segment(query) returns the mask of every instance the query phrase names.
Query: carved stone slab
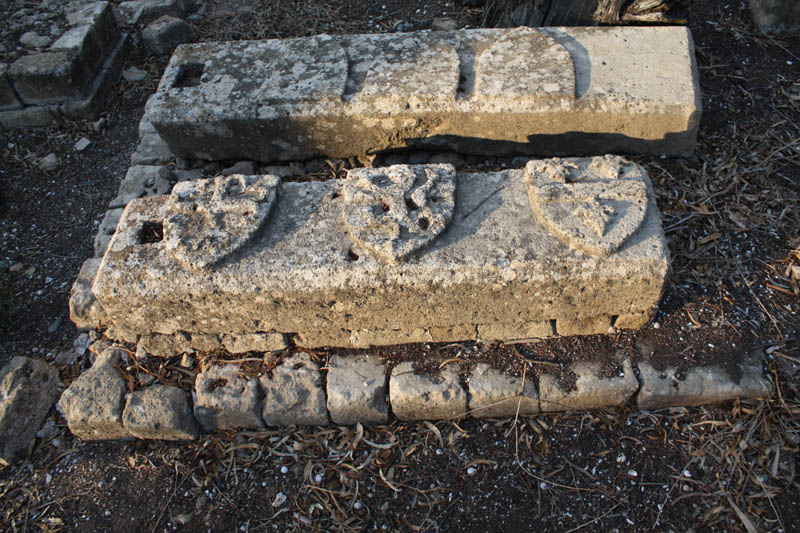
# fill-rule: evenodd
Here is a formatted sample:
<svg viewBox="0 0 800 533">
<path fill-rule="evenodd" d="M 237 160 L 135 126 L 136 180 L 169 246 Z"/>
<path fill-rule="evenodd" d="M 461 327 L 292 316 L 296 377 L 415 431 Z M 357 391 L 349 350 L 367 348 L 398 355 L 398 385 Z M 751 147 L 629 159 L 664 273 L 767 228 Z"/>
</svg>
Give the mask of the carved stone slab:
<svg viewBox="0 0 800 533">
<path fill-rule="evenodd" d="M 411 254 L 427 245 L 443 231 L 451 220 L 454 207 L 455 181 L 455 168 L 448 164 L 431 165 L 398 165 L 382 168 L 351 169 L 342 187 L 343 196 L 342 213 L 348 231 L 354 242 L 365 251 L 388 263 L 397 263 L 403 261 Z"/>
<path fill-rule="evenodd" d="M 231 175 L 207 179 L 181 182 L 176 184 L 167 202 L 163 224 L 164 247 L 187 268 L 195 270 L 206 268 L 234 253 L 247 243 L 264 224 L 274 204 L 280 179 L 272 175 L 253 176 Z"/>
<path fill-rule="evenodd" d="M 141 239 L 145 227 L 168 218 L 176 199 L 164 196 L 139 198 L 128 204 L 91 288 L 113 326 L 114 338 L 188 335 L 192 344 L 265 332 L 285 333 L 300 347 L 385 345 L 409 342 L 446 342 L 473 339 L 516 339 L 562 334 L 592 334 L 605 332 L 624 317 L 645 316 L 657 305 L 669 264 L 667 248 L 651 188 L 642 169 L 622 162 L 620 179 L 610 180 L 600 160 L 572 159 L 545 168 L 574 165 L 585 184 L 612 182 L 646 182 L 648 206 L 641 226 L 608 257 L 589 254 L 563 243 L 531 208 L 525 169 L 455 174 L 447 166 L 406 166 L 354 171 L 343 181 L 282 182 L 266 231 L 256 232 L 241 251 L 203 271 L 190 269 L 159 241 Z M 204 234 L 204 218 L 191 226 Z M 407 200 L 418 207 L 410 210 Z"/>
<path fill-rule="evenodd" d="M 648 200 L 646 183 L 641 168 L 624 160 L 618 156 L 605 156 L 581 160 L 563 160 L 559 158 L 531 161 L 526 165 L 526 183 L 531 206 L 543 225 L 562 241 L 572 247 L 593 255 L 605 257 L 617 250 L 640 227 L 646 216 Z"/>
<path fill-rule="evenodd" d="M 606 152 L 684 154 L 694 149 L 700 115 L 700 102 L 691 36 L 686 28 L 671 27 L 657 28 L 616 27 L 612 28 L 525 28 L 309 37 L 251 42 L 187 44 L 177 48 L 146 111 L 153 125 L 175 156 L 215 160 L 230 159 L 268 161 L 303 159 L 316 156 L 347 157 L 391 149 L 433 147 L 477 154 L 518 153 L 548 155 L 592 155 Z"/>
</svg>

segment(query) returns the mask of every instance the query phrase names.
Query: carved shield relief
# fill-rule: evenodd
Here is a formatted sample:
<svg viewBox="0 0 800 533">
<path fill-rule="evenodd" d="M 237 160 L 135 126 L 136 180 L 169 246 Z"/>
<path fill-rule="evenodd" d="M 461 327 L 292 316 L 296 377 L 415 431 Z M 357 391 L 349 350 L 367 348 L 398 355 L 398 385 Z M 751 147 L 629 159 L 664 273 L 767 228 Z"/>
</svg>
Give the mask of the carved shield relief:
<svg viewBox="0 0 800 533">
<path fill-rule="evenodd" d="M 606 257 L 618 249 L 641 225 L 646 215 L 648 202 L 647 187 L 641 168 L 617 156 L 602 156 L 590 158 L 562 159 L 558 158 L 530 161 L 526 167 L 526 182 L 531 206 L 539 219 L 549 231 L 567 245 L 592 255 Z"/>
<path fill-rule="evenodd" d="M 445 164 L 426 165 L 398 165 L 382 168 L 350 170 L 342 188 L 342 213 L 345 224 L 352 239 L 361 249 L 385 262 L 393 264 L 404 261 L 410 254 L 428 245 L 447 227 L 453 215 L 456 181 L 455 167 Z"/>
<path fill-rule="evenodd" d="M 163 222 L 164 246 L 175 257 L 188 268 L 196 270 L 210 267 L 242 248 L 264 224 L 275 202 L 279 178 L 272 175 L 249 176 L 241 175 L 233 175 L 199 180 L 180 182 L 175 185 L 167 203 L 165 217 Z"/>
</svg>

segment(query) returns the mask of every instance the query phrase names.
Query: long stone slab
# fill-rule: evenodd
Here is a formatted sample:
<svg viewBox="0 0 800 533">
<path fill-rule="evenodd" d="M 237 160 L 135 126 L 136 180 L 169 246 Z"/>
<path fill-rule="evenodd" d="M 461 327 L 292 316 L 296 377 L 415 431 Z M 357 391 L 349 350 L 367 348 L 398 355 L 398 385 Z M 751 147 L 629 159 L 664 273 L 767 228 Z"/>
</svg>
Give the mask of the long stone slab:
<svg viewBox="0 0 800 533">
<path fill-rule="evenodd" d="M 691 34 L 686 27 L 617 27 L 605 28 L 490 29 L 369 35 L 319 36 L 282 40 L 194 44 L 179 46 L 170 61 L 149 110 L 153 125 L 176 156 L 205 159 L 292 160 L 320 156 L 344 157 L 406 147 L 447 148 L 469 153 L 519 153 L 543 155 L 590 155 L 609 152 L 685 154 L 694 150 L 699 125 L 701 102 Z"/>
<path fill-rule="evenodd" d="M 657 305 L 668 268 L 668 253 L 650 181 L 641 167 L 616 156 L 530 161 L 526 168 L 497 172 L 456 174 L 452 165 L 423 165 L 351 170 L 346 181 L 282 182 L 275 176 L 233 176 L 176 183 L 171 195 L 133 200 L 127 205 L 91 289 L 112 323 L 115 336 L 132 342 L 143 336 L 176 335 L 184 344 L 207 350 L 209 340 L 272 332 L 291 334 L 298 346 L 362 346 L 493 337 L 506 339 L 550 336 L 561 330 L 560 321 L 570 325 L 569 334 L 597 333 L 601 321 L 607 331 L 620 316 L 638 316 L 643 321 Z"/>
</svg>

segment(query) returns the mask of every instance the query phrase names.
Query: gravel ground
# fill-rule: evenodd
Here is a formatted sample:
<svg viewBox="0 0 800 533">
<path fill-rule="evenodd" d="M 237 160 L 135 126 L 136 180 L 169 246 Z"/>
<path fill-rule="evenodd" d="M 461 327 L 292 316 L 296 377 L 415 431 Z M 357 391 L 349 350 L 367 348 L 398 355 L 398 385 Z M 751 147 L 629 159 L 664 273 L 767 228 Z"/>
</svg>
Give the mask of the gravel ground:
<svg viewBox="0 0 800 533">
<path fill-rule="evenodd" d="M 744 3 L 705 0 L 685 4 L 675 11 L 693 29 L 700 72 L 704 110 L 698 151 L 689 159 L 637 157 L 653 178 L 673 260 L 671 277 L 655 324 L 619 341 L 632 348 L 646 340 L 670 363 L 721 361 L 732 352 L 731 344 L 766 350 L 765 370 L 777 389 L 771 401 L 745 401 L 698 408 L 640 412 L 628 409 L 495 421 L 463 420 L 357 428 L 297 428 L 237 434 L 218 432 L 189 445 L 143 442 L 82 444 L 71 436 L 55 410 L 50 416 L 50 431 L 33 444 L 27 462 L 0 470 L 0 522 L 3 530 L 347 530 L 450 531 L 495 530 L 586 531 L 797 531 L 800 527 L 797 455 L 800 438 L 798 282 L 800 275 L 800 80 L 800 39 L 762 36 L 752 24 Z M 165 62 L 137 48 L 127 63 L 149 72 L 146 82 L 118 85 L 114 101 L 101 123 L 71 123 L 38 131 L 0 133 L 0 258 L 10 269 L 0 281 L 1 365 L 17 354 L 49 358 L 72 345 L 77 333 L 66 312 L 69 289 L 84 259 L 91 256 L 95 231 L 124 174 L 137 141 L 136 128 L 147 96 L 153 92 Z M 208 16 L 193 23 L 201 40 L 285 37 L 320 33 L 426 29 L 443 13 L 463 24 L 478 25 L 484 18 L 483 10 L 441 1 L 263 2 L 248 12 L 237 11 L 251 3 L 209 2 Z M 560 339 L 519 349 L 561 364 L 588 353 L 604 338 Z M 89 363 L 85 358 L 60 370 L 66 383 Z M 52 152 L 61 160 L 56 171 L 40 170 L 39 161 Z M 388 359 L 409 357 L 407 347 L 385 352 Z M 508 347 L 475 347 L 501 358 Z M 84 151 L 74 148 L 84 136 L 92 142 Z M 486 169 L 503 163 L 489 158 Z M 508 370 L 520 361 L 510 357 Z"/>
</svg>

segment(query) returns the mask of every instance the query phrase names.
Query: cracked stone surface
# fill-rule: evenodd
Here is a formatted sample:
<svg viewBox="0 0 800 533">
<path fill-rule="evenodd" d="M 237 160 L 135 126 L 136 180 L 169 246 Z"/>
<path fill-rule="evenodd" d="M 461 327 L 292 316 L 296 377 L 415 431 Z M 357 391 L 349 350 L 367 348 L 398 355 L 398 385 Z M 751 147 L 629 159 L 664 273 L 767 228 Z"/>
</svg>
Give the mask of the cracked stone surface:
<svg viewBox="0 0 800 533">
<path fill-rule="evenodd" d="M 389 416 L 388 397 L 388 379 L 385 365 L 381 364 L 378 357 L 369 355 L 344 357 L 335 355 L 329 360 L 327 378 L 327 408 L 333 423 L 348 425 L 358 423 L 378 423 L 388 421 Z"/>
<path fill-rule="evenodd" d="M 445 148 L 463 153 L 563 155 L 595 154 L 601 145 L 603 152 L 689 154 L 696 142 L 701 108 L 691 34 L 683 27 L 616 27 L 612 28 L 482 29 L 445 32 L 318 36 L 291 39 L 185 45 L 175 50 L 149 111 L 151 121 L 172 152 L 180 157 L 218 160 L 291 161 L 319 156 L 338 157 L 360 156 L 396 148 Z"/>
<path fill-rule="evenodd" d="M 264 424 L 261 418 L 258 380 L 241 375 L 239 368 L 235 365 L 230 364 L 221 366 L 213 366 L 198 374 L 195 384 L 196 398 L 194 405 L 194 412 L 195 416 L 205 430 L 210 431 L 217 429 L 250 428 L 263 428 Z"/>
<path fill-rule="evenodd" d="M 109 325 L 111 321 L 92 291 L 92 285 L 103 258 L 95 257 L 86 260 L 83 264 L 76 280 L 71 288 L 69 304 L 70 318 L 78 329 L 93 329 L 98 330 Z"/>
<path fill-rule="evenodd" d="M 389 393 L 392 410 L 396 417 L 404 421 L 425 420 L 438 420 L 462 417 L 467 414 L 467 394 L 461 384 L 459 375 L 447 366 L 438 372 L 433 374 L 416 372 L 417 368 L 415 363 L 407 361 L 399 364 L 393 368 L 389 383 Z"/>
<path fill-rule="evenodd" d="M 320 370 L 307 353 L 298 353 L 286 359 L 272 371 L 272 375 L 264 375 L 259 380 L 265 396 L 262 402 L 262 416 L 265 423 L 272 426 L 301 425 L 323 425 L 329 422 L 326 406 L 326 398 Z"/>
<path fill-rule="evenodd" d="M 503 417 L 526 416 L 540 413 L 539 397 L 535 384 L 529 376 L 523 381 L 522 377 L 511 376 L 492 368 L 484 363 L 478 363 L 473 371 L 468 383 L 470 415 L 477 418 L 492 417 Z"/>
<path fill-rule="evenodd" d="M 126 383 L 115 367 L 121 365 L 125 352 L 121 350 L 107 349 L 98 355 L 96 360 L 90 369 L 79 376 L 61 396 L 59 404 L 62 413 L 66 419 L 71 432 L 83 440 L 104 440 L 129 438 L 130 434 L 123 424 L 122 417 L 125 406 Z"/>
</svg>

